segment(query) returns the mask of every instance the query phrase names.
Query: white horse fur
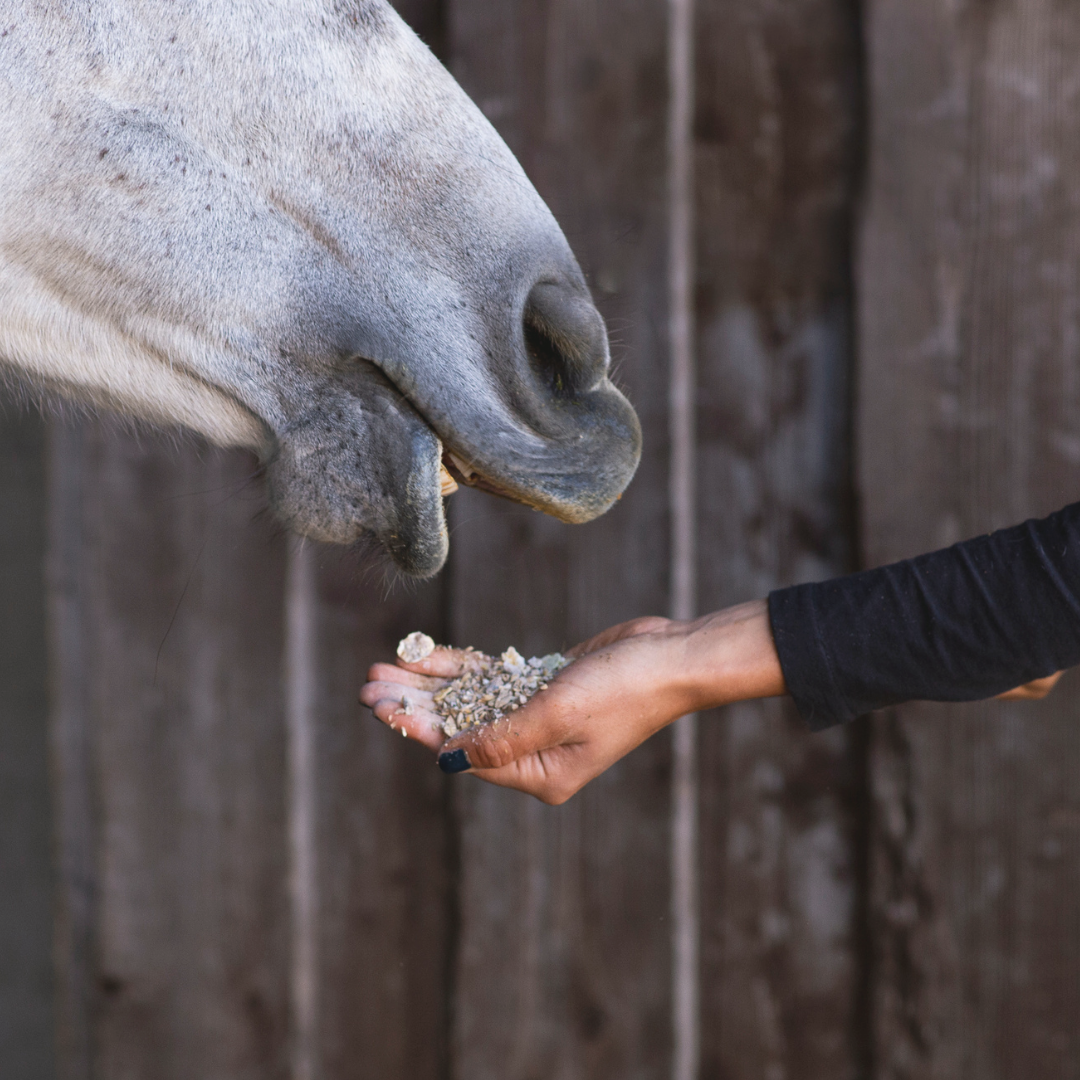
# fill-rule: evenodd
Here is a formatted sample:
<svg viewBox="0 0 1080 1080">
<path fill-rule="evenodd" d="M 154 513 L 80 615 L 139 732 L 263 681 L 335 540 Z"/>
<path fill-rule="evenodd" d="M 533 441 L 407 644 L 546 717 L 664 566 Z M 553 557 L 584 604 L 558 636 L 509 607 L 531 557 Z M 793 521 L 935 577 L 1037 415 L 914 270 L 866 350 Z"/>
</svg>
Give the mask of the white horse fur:
<svg viewBox="0 0 1080 1080">
<path fill-rule="evenodd" d="M 285 522 L 307 535 L 346 543 L 372 531 L 408 573 L 433 574 L 446 558 L 447 538 L 440 488 L 441 461 L 457 476 L 577 522 L 606 510 L 631 479 L 641 447 L 636 417 L 608 378 L 607 334 L 559 227 L 504 143 L 440 64 L 383 0 L 0 0 L 0 363 L 40 388 L 159 423 L 186 425 L 219 445 L 250 447 L 266 461 L 272 501 Z"/>
</svg>

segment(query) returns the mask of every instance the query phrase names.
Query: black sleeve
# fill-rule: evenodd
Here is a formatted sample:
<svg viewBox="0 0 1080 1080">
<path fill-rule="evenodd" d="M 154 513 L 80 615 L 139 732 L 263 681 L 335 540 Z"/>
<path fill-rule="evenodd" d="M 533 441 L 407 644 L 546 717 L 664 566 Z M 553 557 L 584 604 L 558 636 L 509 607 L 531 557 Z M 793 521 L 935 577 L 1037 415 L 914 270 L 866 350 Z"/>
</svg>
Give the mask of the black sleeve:
<svg viewBox="0 0 1080 1080">
<path fill-rule="evenodd" d="M 878 708 L 908 700 L 963 701 L 983 699 L 1080 663 L 1080 506 L 1078 502 L 1041 521 L 1032 521 L 906 561 L 838 579 L 775 591 L 768 597 L 771 625 L 787 686 L 810 728 L 820 730 Z"/>
</svg>

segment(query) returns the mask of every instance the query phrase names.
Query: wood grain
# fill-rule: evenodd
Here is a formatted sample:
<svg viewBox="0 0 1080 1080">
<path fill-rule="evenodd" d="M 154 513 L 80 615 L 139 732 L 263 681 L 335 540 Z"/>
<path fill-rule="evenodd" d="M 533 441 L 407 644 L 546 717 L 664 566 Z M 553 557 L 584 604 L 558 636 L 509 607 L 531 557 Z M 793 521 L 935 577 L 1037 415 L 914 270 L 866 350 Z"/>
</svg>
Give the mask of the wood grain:
<svg viewBox="0 0 1080 1080">
<path fill-rule="evenodd" d="M 637 478 L 616 508 L 594 524 L 573 528 L 467 491 L 453 499 L 451 626 L 455 641 L 500 650 L 512 643 L 528 654 L 566 645 L 632 615 L 668 611 L 667 415 L 665 237 L 666 14 L 663 5 L 633 0 L 578 3 L 537 0 L 514 5 L 455 0 L 450 11 L 450 54 L 454 72 L 507 139 L 565 229 L 612 331 L 617 378 L 640 412 L 647 451 Z M 455 1074 L 474 1080 L 667 1077 L 671 1055 L 669 879 L 670 746 L 665 736 L 640 749 L 565 806 L 555 810 L 466 779 L 457 789 L 462 826 L 453 1062 Z"/>
<path fill-rule="evenodd" d="M 52 631 L 65 672 L 53 709 L 69 785 L 58 794 L 65 872 L 84 876 L 64 879 L 70 933 L 61 935 L 61 963 L 83 979 L 65 1010 L 75 1024 L 66 1045 L 68 1075 L 259 1078 L 285 1076 L 286 1044 L 283 735 L 280 686 L 282 541 L 267 521 L 252 459 L 153 434 L 134 435 L 105 419 L 86 423 L 71 437 L 54 439 L 55 460 L 53 497 L 69 501 L 54 512 L 53 523 L 73 534 L 53 537 L 53 584 L 67 590 Z M 71 819 L 90 810 L 92 823 Z"/>
<path fill-rule="evenodd" d="M 63 625 L 66 699 L 57 704 L 66 780 L 59 803 L 66 823 L 64 969 L 69 976 L 65 1067 L 69 1075 L 169 1077 L 191 1074 L 232 1078 L 287 1076 L 289 978 L 282 665 L 284 539 L 268 519 L 249 456 L 175 445 L 175 438 L 147 435 L 135 439 L 105 420 L 57 442 L 75 476 L 62 525 L 78 539 L 66 547 L 69 590 Z M 351 554 L 321 548 L 318 555 L 317 714 L 319 915 L 319 1066 L 328 1077 L 441 1077 L 446 1058 L 450 844 L 442 776 L 427 753 L 395 737 L 360 709 L 355 697 L 367 666 L 418 624 L 440 635 L 440 588 L 398 587 L 392 600 L 381 572 Z M 90 830 L 80 818 L 88 803 L 94 814 Z"/>
<path fill-rule="evenodd" d="M 981 4 L 873 0 L 867 13 L 872 117 L 867 216 L 859 250 L 860 329 L 859 471 L 867 561 L 877 564 L 1047 512 L 1074 500 L 1080 490 L 1080 361 L 1078 346 L 1080 207 L 1076 58 L 1080 40 L 1080 11 L 1038 0 Z M 1073 1078 L 1080 1075 L 1076 1018 L 1080 1011 L 1080 830 L 1075 778 L 1080 767 L 1080 685 L 1071 674 L 1046 703 L 905 706 L 876 721 L 872 758 L 875 805 L 873 905 L 877 974 L 875 1054 L 881 1078 Z"/>
<path fill-rule="evenodd" d="M 47 685 L 44 585 L 44 552 L 46 525 L 44 424 L 36 411 L 29 411 L 6 395 L 0 396 L 0 696 L 0 1075 L 37 1080 L 50 1080 L 55 1075 L 52 958 L 52 885 L 48 769 Z"/>
<path fill-rule="evenodd" d="M 357 693 L 372 662 L 392 659 L 399 639 L 419 628 L 441 641 L 447 639 L 445 579 L 421 583 L 403 580 L 377 551 L 316 546 L 314 671 L 317 787 L 318 1018 L 316 1075 L 327 1080 L 438 1080 L 447 1074 L 451 1007 L 450 972 L 454 933 L 456 840 L 447 781 L 428 752 L 396 736 L 357 704 Z M 399 0 L 394 6 L 439 56 L 445 48 L 445 6 L 441 0 Z"/>
<path fill-rule="evenodd" d="M 46 592 L 49 687 L 48 727 L 51 771 L 51 814 L 54 834 L 56 911 L 54 943 L 57 1074 L 60 1080 L 87 1080 L 91 1077 L 95 986 L 94 936 L 97 899 L 95 864 L 95 821 L 85 629 L 83 623 L 83 508 L 84 424 L 73 419 L 66 423 L 54 422 L 47 425 L 48 469 L 47 483 L 48 533 L 46 544 Z"/>
<path fill-rule="evenodd" d="M 398 640 L 419 628 L 441 641 L 445 638 L 441 581 L 420 584 L 397 581 L 380 556 L 366 559 L 348 551 L 318 548 L 317 722 L 319 811 L 320 1075 L 335 1080 L 435 1080 L 445 1075 L 450 1009 L 448 994 L 452 940 L 454 835 L 446 780 L 429 752 L 384 727 L 356 702 L 368 666 L 393 657 Z"/>
<path fill-rule="evenodd" d="M 783 5 L 699 0 L 697 121 L 699 394 L 700 611 L 763 596 L 778 585 L 833 576 L 851 564 L 848 464 L 850 339 L 848 251 L 858 143 L 858 47 L 856 15 L 847 0 L 809 0 Z M 701 720 L 703 1076 L 832 1078 L 862 1076 L 865 1057 L 859 1034 L 858 867 L 859 762 L 849 731 L 810 735 L 788 704 L 771 702 L 735 706 Z"/>
</svg>

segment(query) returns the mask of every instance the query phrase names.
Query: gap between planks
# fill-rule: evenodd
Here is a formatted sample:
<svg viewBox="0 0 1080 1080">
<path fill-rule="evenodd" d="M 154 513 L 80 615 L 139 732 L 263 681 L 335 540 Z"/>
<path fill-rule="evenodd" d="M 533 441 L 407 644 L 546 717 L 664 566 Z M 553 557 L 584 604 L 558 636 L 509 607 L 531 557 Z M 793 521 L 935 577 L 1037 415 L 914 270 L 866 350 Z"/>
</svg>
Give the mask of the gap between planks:
<svg viewBox="0 0 1080 1080">
<path fill-rule="evenodd" d="M 694 294 L 695 261 L 694 240 L 693 112 L 694 106 L 694 0 L 669 0 L 668 224 L 669 230 L 668 269 L 670 374 L 669 395 L 671 554 L 671 616 L 684 621 L 695 616 L 696 567 Z M 697 1080 L 700 1060 L 700 1025 L 698 821 L 699 787 L 697 772 L 698 716 L 688 715 L 675 722 L 673 733 L 671 885 L 672 927 L 672 976 L 673 1080 Z"/>
<path fill-rule="evenodd" d="M 48 615 L 50 703 L 49 727 L 57 899 L 55 915 L 54 954 L 58 1080 L 92 1080 L 92 1064 L 97 884 L 95 872 L 95 818 L 83 608 L 86 592 L 83 578 L 84 539 L 83 488 L 86 447 L 83 420 L 52 418 L 47 421 L 47 456 L 49 512 L 46 569 Z"/>
<path fill-rule="evenodd" d="M 300 538 L 289 545 L 286 590 L 285 685 L 287 737 L 287 796 L 290 916 L 290 1063 L 292 1080 L 316 1080 L 318 1073 L 318 903 L 316 734 L 315 714 L 317 699 L 317 614 L 315 552 L 312 545 Z"/>
</svg>

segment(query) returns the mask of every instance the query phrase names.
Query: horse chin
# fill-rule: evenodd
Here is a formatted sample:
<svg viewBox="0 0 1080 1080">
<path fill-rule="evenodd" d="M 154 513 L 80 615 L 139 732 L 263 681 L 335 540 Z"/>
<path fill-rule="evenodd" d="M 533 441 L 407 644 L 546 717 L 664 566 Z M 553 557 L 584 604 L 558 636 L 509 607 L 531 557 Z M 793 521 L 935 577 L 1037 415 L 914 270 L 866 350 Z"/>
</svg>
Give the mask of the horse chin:
<svg viewBox="0 0 1080 1080">
<path fill-rule="evenodd" d="M 442 568 L 448 553 L 448 534 L 443 504 L 442 446 L 437 436 L 406 402 L 376 393 L 363 401 L 343 396 L 320 405 L 278 438 L 278 448 L 267 468 L 271 502 L 278 517 L 294 531 L 317 540 L 339 544 L 352 544 L 372 535 L 402 572 L 417 578 L 431 577 Z"/>
</svg>

